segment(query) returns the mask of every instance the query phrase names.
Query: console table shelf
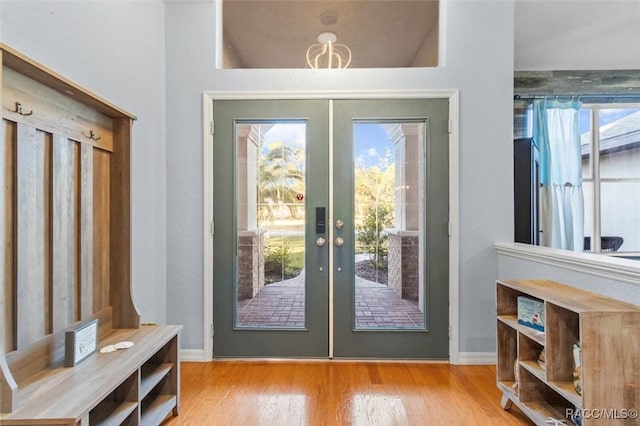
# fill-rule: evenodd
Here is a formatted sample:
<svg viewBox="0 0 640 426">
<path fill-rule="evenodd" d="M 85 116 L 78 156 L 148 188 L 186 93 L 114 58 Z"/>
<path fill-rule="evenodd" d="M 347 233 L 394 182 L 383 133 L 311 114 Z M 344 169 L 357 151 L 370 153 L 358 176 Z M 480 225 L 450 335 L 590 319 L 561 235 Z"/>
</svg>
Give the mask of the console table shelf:
<svg viewBox="0 0 640 426">
<path fill-rule="evenodd" d="M 142 403 L 143 412 L 140 424 L 144 426 L 151 426 L 160 424 L 171 412 L 171 411 L 176 404 L 176 396 L 164 395 L 160 395 Z"/>
<path fill-rule="evenodd" d="M 146 397 L 153 388 L 170 372 L 173 367 L 173 363 L 165 363 L 159 364 L 151 363 L 147 363 L 142 366 L 141 373 L 140 396 L 142 398 Z"/>
<path fill-rule="evenodd" d="M 115 426 L 125 424 L 125 422 L 135 411 L 138 407 L 137 402 L 103 402 L 90 413 L 90 418 L 89 422 L 91 425 L 102 426 Z"/>
<path fill-rule="evenodd" d="M 540 280 L 510 280 L 497 282 L 497 386 L 503 392 L 502 405 L 506 410 L 515 404 L 538 425 L 546 425 L 555 420 L 572 425 L 572 413 L 599 413 L 606 410 L 612 416 L 582 416 L 582 425 L 587 426 L 610 425 L 639 425 L 640 420 L 624 416 L 630 410 L 640 408 L 640 355 L 640 306 L 627 303 L 550 281 Z M 544 304 L 544 333 L 517 323 L 518 296 L 538 300 Z M 578 393 L 574 385 L 574 365 L 573 346 L 576 342 L 581 348 L 581 366 L 582 392 Z M 544 367 L 537 361 L 544 350 L 545 356 Z"/>
</svg>

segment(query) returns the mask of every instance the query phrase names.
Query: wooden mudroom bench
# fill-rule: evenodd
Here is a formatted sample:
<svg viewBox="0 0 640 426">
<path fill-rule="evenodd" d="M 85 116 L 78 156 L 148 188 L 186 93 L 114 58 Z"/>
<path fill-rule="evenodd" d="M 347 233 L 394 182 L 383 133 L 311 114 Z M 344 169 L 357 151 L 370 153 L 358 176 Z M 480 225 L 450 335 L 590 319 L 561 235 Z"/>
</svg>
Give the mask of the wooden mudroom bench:
<svg viewBox="0 0 640 426">
<path fill-rule="evenodd" d="M 96 352 L 74 367 L 64 367 L 62 360 L 35 371 L 18 384 L 18 408 L 11 413 L 2 415 L 0 423 L 4 425 L 38 424 L 43 425 L 105 425 L 109 424 L 142 425 L 157 425 L 170 415 L 177 415 L 179 407 L 179 385 L 178 336 L 181 326 L 143 326 L 137 329 L 114 329 L 100 337 L 98 348 L 124 341 L 129 341 L 135 344 L 130 348 L 107 353 Z M 33 354 L 11 357 L 16 371 L 29 366 L 33 361 L 28 358 Z"/>
<path fill-rule="evenodd" d="M 131 292 L 131 139 L 134 116 L 0 42 L 0 100 L 2 108 L 0 127 L 0 367 L 0 425 L 158 425 L 169 416 L 179 414 L 179 334 L 181 326 L 141 325 Z M 65 349 L 75 347 L 65 338 L 85 328 L 92 332 L 77 339 L 84 344 L 74 358 L 65 355 Z M 99 348 L 120 342 L 132 342 L 134 346 L 102 354 Z"/>
</svg>

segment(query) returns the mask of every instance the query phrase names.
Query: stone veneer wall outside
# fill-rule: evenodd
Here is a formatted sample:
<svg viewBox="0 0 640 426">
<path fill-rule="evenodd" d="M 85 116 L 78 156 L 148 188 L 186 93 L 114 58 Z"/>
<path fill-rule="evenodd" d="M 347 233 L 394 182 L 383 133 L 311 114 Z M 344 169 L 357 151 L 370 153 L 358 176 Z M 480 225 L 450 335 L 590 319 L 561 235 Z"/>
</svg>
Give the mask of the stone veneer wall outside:
<svg viewBox="0 0 640 426">
<path fill-rule="evenodd" d="M 238 286 L 238 300 L 252 299 L 265 284 L 264 271 L 264 232 L 259 230 L 257 231 L 239 231 L 238 240 L 238 268 L 237 272 Z"/>
<path fill-rule="evenodd" d="M 419 240 L 417 232 L 408 231 L 389 231 L 388 279 L 388 286 L 394 290 L 402 299 L 419 301 Z"/>
</svg>

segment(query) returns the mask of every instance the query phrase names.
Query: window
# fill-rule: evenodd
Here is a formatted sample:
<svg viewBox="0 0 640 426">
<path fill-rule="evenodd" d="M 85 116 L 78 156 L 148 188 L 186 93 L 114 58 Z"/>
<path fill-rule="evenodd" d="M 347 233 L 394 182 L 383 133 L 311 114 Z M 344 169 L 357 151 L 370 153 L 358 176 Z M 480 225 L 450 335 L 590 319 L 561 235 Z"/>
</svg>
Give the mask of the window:
<svg viewBox="0 0 640 426">
<path fill-rule="evenodd" d="M 585 251 L 619 254 L 638 257 L 640 253 L 640 104 L 627 105 L 615 104 L 600 105 L 589 104 L 583 106 L 580 112 L 580 122 L 584 203 L 584 221 Z"/>
<path fill-rule="evenodd" d="M 579 148 L 567 139 L 572 131 L 566 130 L 574 125 L 570 120 L 558 125 L 551 131 L 556 139 L 558 133 L 563 134 L 560 151 L 555 144 L 554 154 L 547 154 L 554 164 L 555 170 L 576 170 L 579 176 L 578 191 L 579 202 L 584 208 L 574 208 L 575 199 L 562 198 L 562 192 L 570 191 L 576 184 L 562 181 L 560 192 L 545 191 L 544 181 L 539 190 L 531 191 L 537 201 L 530 204 L 524 226 L 530 226 L 531 232 L 541 235 L 540 244 L 558 248 L 567 248 L 556 244 L 556 239 L 549 236 L 560 229 L 575 236 L 572 250 L 606 254 L 640 260 L 640 103 L 585 103 L 578 107 Z M 531 140 L 535 150 L 543 158 L 541 142 L 547 135 L 538 132 L 543 118 L 536 118 L 535 109 L 530 102 L 521 102 L 515 106 L 514 125 L 515 141 Z M 575 97 L 566 101 L 547 98 L 545 108 L 551 108 L 548 104 L 554 104 L 554 108 L 566 108 Z M 516 185 L 516 199 L 522 198 L 521 187 Z M 542 226 L 533 222 L 538 213 L 541 217 Z M 575 234 L 584 227 L 584 247 L 582 243 L 583 236 Z M 518 216 L 516 225 L 524 220 Z M 577 155 L 582 159 L 576 166 Z M 540 140 L 536 140 L 536 130 Z M 533 183 L 534 179 L 525 178 Z M 556 209 L 552 214 L 549 209 Z M 519 210 L 516 204 L 516 215 Z M 545 123 L 543 127 L 552 125 Z"/>
</svg>

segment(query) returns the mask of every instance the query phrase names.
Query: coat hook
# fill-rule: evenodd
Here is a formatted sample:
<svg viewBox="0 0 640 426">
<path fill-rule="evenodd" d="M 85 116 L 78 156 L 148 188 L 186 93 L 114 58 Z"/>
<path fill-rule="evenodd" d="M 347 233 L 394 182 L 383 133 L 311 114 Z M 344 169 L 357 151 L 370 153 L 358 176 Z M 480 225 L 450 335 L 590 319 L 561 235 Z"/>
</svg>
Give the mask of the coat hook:
<svg viewBox="0 0 640 426">
<path fill-rule="evenodd" d="M 97 136 L 93 130 L 90 130 L 90 138 L 96 141 L 100 140 L 101 138 L 101 136 Z"/>
<path fill-rule="evenodd" d="M 89 135 L 88 137 L 95 141 L 97 141 L 101 139 L 101 136 L 96 135 L 96 134 L 93 130 L 89 130 Z"/>
<path fill-rule="evenodd" d="M 24 112 L 23 109 L 22 104 L 19 102 L 15 102 L 16 108 L 14 112 L 19 114 L 23 116 L 29 116 L 33 114 L 33 110 L 32 110 L 28 112 Z"/>
</svg>

